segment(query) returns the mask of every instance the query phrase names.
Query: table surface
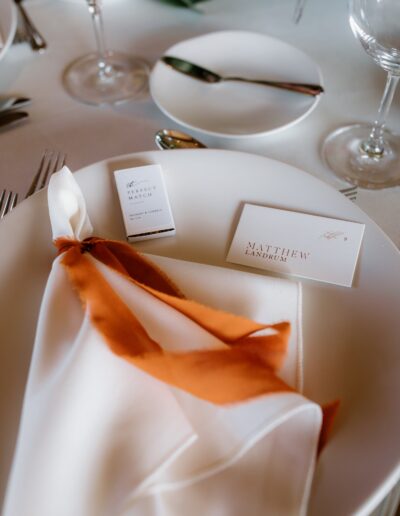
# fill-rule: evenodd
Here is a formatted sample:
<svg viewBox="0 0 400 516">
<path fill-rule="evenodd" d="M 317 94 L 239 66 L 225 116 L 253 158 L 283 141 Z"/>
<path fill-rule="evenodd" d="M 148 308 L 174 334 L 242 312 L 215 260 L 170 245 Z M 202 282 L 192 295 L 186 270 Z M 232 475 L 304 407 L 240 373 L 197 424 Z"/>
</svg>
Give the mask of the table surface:
<svg viewBox="0 0 400 516">
<path fill-rule="evenodd" d="M 325 136 L 337 127 L 354 122 L 373 120 L 384 88 L 385 74 L 366 54 L 351 33 L 347 19 L 346 0 L 307 0 L 303 17 L 298 25 L 293 24 L 292 15 L 295 0 L 212 0 L 199 5 L 200 12 L 172 6 L 160 0 L 104 0 L 104 14 L 108 47 L 142 56 L 152 65 L 165 50 L 178 41 L 211 31 L 230 29 L 250 30 L 271 35 L 286 41 L 305 51 L 319 64 L 327 91 L 314 112 L 300 123 L 275 134 L 242 140 L 225 139 L 192 133 L 212 147 L 246 151 L 270 157 L 297 166 L 339 188 L 345 187 L 346 183 L 337 180 L 324 165 L 320 155 L 321 144 Z M 68 96 L 62 85 L 62 73 L 68 63 L 77 57 L 94 49 L 94 39 L 91 23 L 84 0 L 26 0 L 25 6 L 49 43 L 48 51 L 43 55 L 33 54 L 26 44 L 13 46 L 0 63 L 0 95 L 11 93 L 26 95 L 33 99 L 29 122 L 0 133 L 1 186 L 26 194 L 33 173 L 45 148 L 63 149 L 68 155 L 68 164 L 73 171 L 96 161 L 120 154 L 154 149 L 154 132 L 161 128 L 178 126 L 159 111 L 148 94 L 138 101 L 131 101 L 117 107 L 94 107 L 80 104 Z M 396 223 L 400 214 L 399 187 L 380 191 L 359 191 L 356 203 L 400 246 L 400 225 Z M 388 127 L 395 131 L 400 130 L 400 102 L 397 94 L 389 116 Z"/>
<path fill-rule="evenodd" d="M 209 32 L 228 29 L 249 30 L 274 36 L 292 44 L 309 54 L 318 64 L 322 72 L 326 93 L 310 116 L 296 125 L 274 134 L 240 140 L 205 136 L 192 130 L 194 135 L 210 147 L 244 151 L 266 156 L 291 164 L 339 188 L 350 186 L 334 177 L 321 160 L 320 149 L 324 138 L 334 129 L 351 123 L 372 121 L 376 114 L 385 83 L 385 73 L 372 62 L 352 35 L 347 19 L 346 0 L 307 0 L 303 17 L 297 26 L 291 21 L 295 0 L 212 0 L 199 5 L 198 12 L 169 5 L 161 0 L 104 0 L 104 15 L 108 47 L 144 57 L 152 66 L 165 50 L 178 41 Z M 74 171 L 91 163 L 121 154 L 155 149 L 154 133 L 161 128 L 184 129 L 161 113 L 147 92 L 140 100 L 131 101 L 115 107 L 94 107 L 78 103 L 65 92 L 62 85 L 62 72 L 70 61 L 94 49 L 94 39 L 90 18 L 84 0 L 25 0 L 27 10 L 49 43 L 48 50 L 43 55 L 34 54 L 26 44 L 14 45 L 0 62 L 0 95 L 15 94 L 32 97 L 29 121 L 6 131 L 0 131 L 0 186 L 25 194 L 45 148 L 58 149 L 67 153 L 69 167 Z M 386 233 L 400 247 L 399 201 L 400 187 L 379 191 L 359 190 L 356 202 Z M 398 94 L 394 99 L 387 126 L 397 133 L 400 129 L 400 104 Z"/>
</svg>

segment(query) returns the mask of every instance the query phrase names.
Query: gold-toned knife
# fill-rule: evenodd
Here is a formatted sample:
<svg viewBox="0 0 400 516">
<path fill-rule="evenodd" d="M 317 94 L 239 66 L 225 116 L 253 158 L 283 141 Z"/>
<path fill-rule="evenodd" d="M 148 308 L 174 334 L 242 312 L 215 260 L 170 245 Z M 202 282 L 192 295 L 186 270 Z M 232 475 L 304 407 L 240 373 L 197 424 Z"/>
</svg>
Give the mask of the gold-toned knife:
<svg viewBox="0 0 400 516">
<path fill-rule="evenodd" d="M 161 61 L 178 71 L 193 78 L 209 83 L 218 83 L 224 81 L 237 81 L 253 83 L 277 88 L 287 90 L 312 96 L 316 96 L 322 93 L 324 90 L 321 85 L 275 81 L 253 79 L 234 76 L 223 77 L 215 72 L 191 62 L 174 56 L 162 56 Z"/>
</svg>

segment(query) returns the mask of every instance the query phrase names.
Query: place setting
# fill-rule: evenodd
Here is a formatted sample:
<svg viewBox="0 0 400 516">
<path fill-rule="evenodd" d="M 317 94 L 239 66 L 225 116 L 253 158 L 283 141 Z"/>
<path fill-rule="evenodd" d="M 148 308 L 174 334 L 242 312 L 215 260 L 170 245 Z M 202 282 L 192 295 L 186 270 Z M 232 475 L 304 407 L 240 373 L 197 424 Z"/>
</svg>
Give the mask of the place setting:
<svg viewBox="0 0 400 516">
<path fill-rule="evenodd" d="M 212 30 L 162 48 L 153 66 L 141 57 L 109 50 L 106 40 L 108 25 L 100 2 L 87 0 L 97 48 L 65 64 L 59 84 L 76 103 L 107 111 L 140 100 L 148 88 L 148 102 L 171 122 L 153 132 L 154 148 L 110 157 L 73 170 L 63 150 L 47 150 L 32 172 L 26 193 L 4 190 L 0 200 L 0 287 L 4 297 L 0 312 L 2 381 L 0 415 L 3 423 L 0 486 L 4 516 L 46 516 L 116 514 L 121 516 L 207 514 L 293 514 L 300 515 L 371 514 L 399 482 L 399 419 L 396 393 L 400 386 L 397 363 L 400 323 L 396 309 L 400 302 L 400 253 L 391 240 L 355 202 L 359 191 L 385 190 L 397 185 L 396 138 L 384 128 L 397 81 L 395 53 L 390 54 L 390 38 L 379 42 L 380 25 L 373 29 L 378 14 L 394 18 L 397 6 L 370 0 L 362 18 L 360 0 L 350 1 L 349 20 L 357 39 L 365 36 L 365 16 L 372 20 L 368 27 L 376 42 L 366 50 L 390 74 L 376 122 L 356 134 L 357 143 L 344 143 L 353 129 L 337 130 L 325 140 L 320 150 L 322 160 L 343 183 L 341 191 L 298 166 L 264 155 L 225 149 L 225 141 L 253 142 L 277 135 L 282 138 L 318 110 L 331 89 L 317 60 L 283 39 L 250 30 Z M 32 99 L 16 95 L 0 96 L 0 122 L 4 114 L 22 113 Z M 293 1 L 293 27 L 300 28 L 312 8 L 311 2 Z M 219 148 L 209 148 L 200 136 L 215 138 Z M 376 53 L 376 44 L 385 45 L 386 54 Z"/>
</svg>

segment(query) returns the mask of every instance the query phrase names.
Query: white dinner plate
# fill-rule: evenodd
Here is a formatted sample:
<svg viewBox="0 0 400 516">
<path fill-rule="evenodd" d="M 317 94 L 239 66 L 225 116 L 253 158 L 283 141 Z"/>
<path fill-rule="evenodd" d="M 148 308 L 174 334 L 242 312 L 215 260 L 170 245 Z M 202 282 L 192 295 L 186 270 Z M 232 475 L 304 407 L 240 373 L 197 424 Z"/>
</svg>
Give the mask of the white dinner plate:
<svg viewBox="0 0 400 516">
<path fill-rule="evenodd" d="M 1 0 L 0 3 L 0 59 L 2 58 L 11 45 L 15 34 L 17 23 L 17 15 L 16 8 L 12 0 Z"/>
<path fill-rule="evenodd" d="M 247 137 L 264 134 L 282 129 L 302 120 L 315 108 L 320 98 L 286 91 L 266 86 L 233 81 L 210 84 L 194 79 L 176 71 L 161 61 L 158 61 L 152 71 L 150 79 L 150 91 L 155 102 L 166 115 L 185 126 L 208 134 L 229 137 Z M 250 78 L 305 83 L 322 84 L 321 74 L 315 62 L 303 52 L 287 43 L 262 34 L 240 31 L 222 31 L 207 34 L 178 43 L 165 51 L 164 55 L 176 56 L 190 61 L 225 76 L 240 76 Z"/>
<path fill-rule="evenodd" d="M 327 184 L 291 166 L 259 156 L 220 150 L 188 150 L 168 152 L 157 151 L 119 157 L 95 164 L 79 171 L 75 176 L 83 191 L 96 236 L 124 240 L 123 224 L 112 172 L 117 169 L 158 162 L 163 168 L 177 230 L 176 236 L 138 243 L 136 248 L 149 253 L 240 269 L 224 261 L 244 202 L 248 202 L 360 222 L 367 225 L 353 288 L 347 288 L 304 280 L 304 331 L 305 395 L 321 404 L 340 398 L 341 407 L 330 441 L 319 458 L 311 498 L 309 515 L 328 516 L 369 513 L 399 479 L 400 439 L 400 316 L 400 254 L 383 232 L 354 204 Z M 51 233 L 47 209 L 46 192 L 42 191 L 23 202 L 0 223 L 0 356 L 1 486 L 4 490 L 16 436 L 23 393 L 41 297 L 55 252 L 51 242 Z M 252 269 L 246 269 L 261 274 L 265 273 Z"/>
</svg>

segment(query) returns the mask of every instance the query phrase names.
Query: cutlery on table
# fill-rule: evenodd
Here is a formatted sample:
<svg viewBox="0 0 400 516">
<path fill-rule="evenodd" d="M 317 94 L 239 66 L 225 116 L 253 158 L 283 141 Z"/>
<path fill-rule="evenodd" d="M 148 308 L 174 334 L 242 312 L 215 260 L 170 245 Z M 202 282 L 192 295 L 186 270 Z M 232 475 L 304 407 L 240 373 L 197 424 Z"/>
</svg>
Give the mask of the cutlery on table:
<svg viewBox="0 0 400 516">
<path fill-rule="evenodd" d="M 307 0 L 296 0 L 295 11 L 294 9 L 293 18 L 294 23 L 298 24 L 303 14 L 304 8 L 306 1 Z"/>
<path fill-rule="evenodd" d="M 31 99 L 29 98 L 23 97 L 10 96 L 6 97 L 0 97 L 0 116 L 2 112 L 20 109 L 27 106 L 31 103 Z"/>
<path fill-rule="evenodd" d="M 16 30 L 13 41 L 12 42 L 13 45 L 18 44 L 25 43 L 29 42 L 29 39 L 25 29 L 26 28 L 22 26 L 22 21 L 21 23 L 18 16 L 18 20 Z"/>
<path fill-rule="evenodd" d="M 12 210 L 16 205 L 18 201 L 18 194 L 11 191 L 3 190 L 0 196 L 0 219 L 3 219 L 6 214 L 12 211 Z"/>
<path fill-rule="evenodd" d="M 26 199 L 46 186 L 52 174 L 58 171 L 65 165 L 66 159 L 66 154 L 60 152 L 49 150 L 45 150 L 41 158 L 38 170 L 35 173 L 31 184 L 25 197 Z"/>
<path fill-rule="evenodd" d="M 351 186 L 339 190 L 340 192 L 348 198 L 353 201 L 356 201 L 357 197 L 358 190 L 358 186 Z"/>
<path fill-rule="evenodd" d="M 14 0 L 15 3 L 19 11 L 20 17 L 25 29 L 26 34 L 31 47 L 33 51 L 43 52 L 47 47 L 47 43 L 32 22 L 22 4 L 23 0 Z"/>
<path fill-rule="evenodd" d="M 202 143 L 190 135 L 176 130 L 168 129 L 160 129 L 155 135 L 155 142 L 157 146 L 160 150 L 186 149 L 201 148 L 206 148 L 206 146 Z"/>
<path fill-rule="evenodd" d="M 196 79 L 212 84 L 227 81 L 237 81 L 246 82 L 278 88 L 312 96 L 316 96 L 324 91 L 321 85 L 274 81 L 253 79 L 233 76 L 224 77 L 210 70 L 186 60 L 172 56 L 164 56 L 160 59 L 175 70 Z"/>
<path fill-rule="evenodd" d="M 8 127 L 27 118 L 28 118 L 29 114 L 26 112 L 20 111 L 7 110 L 0 112 L 0 128 L 4 127 Z"/>
</svg>

